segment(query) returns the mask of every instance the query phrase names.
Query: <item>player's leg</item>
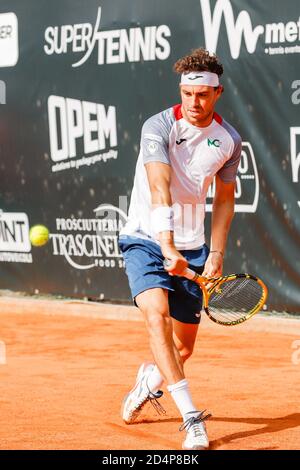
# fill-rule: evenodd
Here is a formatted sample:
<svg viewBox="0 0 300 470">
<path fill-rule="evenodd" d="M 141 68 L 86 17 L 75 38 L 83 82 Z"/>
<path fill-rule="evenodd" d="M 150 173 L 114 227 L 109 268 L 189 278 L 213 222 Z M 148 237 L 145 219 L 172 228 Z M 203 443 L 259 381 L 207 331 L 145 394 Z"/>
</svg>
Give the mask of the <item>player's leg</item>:
<svg viewBox="0 0 300 470">
<path fill-rule="evenodd" d="M 184 442 L 184 448 L 193 449 L 208 448 L 208 442 L 206 434 L 202 432 L 204 416 L 195 407 L 192 401 L 187 381 L 184 377 L 182 360 L 173 338 L 173 326 L 169 311 L 169 301 L 167 291 L 171 292 L 176 290 L 171 277 L 164 271 L 162 252 L 156 244 L 143 240 L 134 239 L 122 240 L 120 246 L 126 265 L 126 269 L 133 298 L 138 306 L 142 311 L 147 324 L 152 352 L 158 367 L 168 384 L 168 389 L 184 419 L 183 429 L 187 431 L 187 437 Z M 126 397 L 123 404 L 122 415 L 125 422 L 129 423 L 133 422 L 146 402 L 154 399 L 157 404 L 156 396 L 150 392 L 147 382 L 154 365 L 142 365 L 139 370 L 136 385 Z M 193 303 L 192 308 L 187 309 L 192 318 L 188 323 L 199 323 L 199 313 L 195 309 Z M 177 309 L 182 309 L 182 304 L 175 302 Z M 186 300 L 180 294 L 181 300 Z M 187 310 L 185 304 L 183 310 Z M 175 319 L 181 321 L 180 317 Z"/>
<path fill-rule="evenodd" d="M 149 334 L 150 346 L 157 366 L 168 384 L 168 388 L 180 412 L 185 419 L 191 413 L 198 413 L 191 397 L 187 381 L 184 376 L 183 367 L 183 362 L 173 339 L 173 321 L 169 314 L 168 293 L 163 289 L 150 289 L 138 295 L 135 300 L 137 304 L 144 316 Z M 140 369 L 135 387 L 126 397 L 123 408 L 123 418 L 128 424 L 134 421 L 144 405 L 149 399 L 149 392 L 148 379 L 151 374 L 152 370 L 150 366 Z M 150 365 L 154 368 L 154 363 Z"/>
<path fill-rule="evenodd" d="M 192 324 L 184 323 L 173 318 L 172 317 L 173 333 L 173 340 L 176 347 L 180 355 L 182 362 L 185 363 L 188 358 L 192 355 L 197 335 L 199 324 Z M 148 385 L 151 392 L 155 393 L 163 386 L 164 379 L 156 364 L 148 378 Z"/>
<path fill-rule="evenodd" d="M 159 288 L 153 288 L 144 291 L 135 297 L 135 302 L 141 311 L 144 317 L 149 335 L 150 345 L 155 361 L 159 366 L 161 371 L 165 371 L 167 379 L 170 383 L 175 383 L 183 380 L 183 364 L 173 340 L 173 335 L 172 320 L 169 314 L 168 293 L 165 289 Z M 149 387 L 148 380 L 154 369 L 158 369 L 153 363 L 145 363 L 140 366 L 137 377 L 135 386 L 124 399 L 122 410 L 122 416 L 124 421 L 129 424 L 135 421 L 145 404 L 149 401 L 158 406 L 157 399 L 163 394 L 158 390 L 153 390 Z M 159 380 L 163 381 L 162 377 L 158 371 Z"/>
<path fill-rule="evenodd" d="M 157 366 L 167 383 L 167 387 L 185 422 L 196 424 L 195 420 L 199 418 L 200 413 L 195 406 L 191 397 L 188 382 L 185 378 L 183 370 L 183 361 L 176 346 L 173 336 L 173 321 L 169 314 L 169 310 L 168 293 L 162 289 L 152 289 L 141 293 L 135 299 L 136 303 L 144 315 L 149 335 L 151 349 Z M 141 374 L 134 389 L 127 397 L 124 405 L 123 418 L 128 416 L 125 422 L 132 422 L 131 415 L 145 403 L 150 391 L 148 384 L 148 379 L 151 372 L 145 371 Z M 200 448 L 199 443 L 192 442 L 192 447 L 185 448 Z M 190 342 L 186 345 L 186 349 L 192 347 L 192 343 Z M 202 448 L 205 444 L 202 438 L 201 443 Z M 177 333 L 179 328 L 177 324 Z"/>
<path fill-rule="evenodd" d="M 119 245 L 124 258 L 132 296 L 137 306 L 140 306 L 147 321 L 148 328 L 151 332 L 156 328 L 160 331 L 164 331 L 167 338 L 161 340 L 162 345 L 168 348 L 168 355 L 171 354 L 171 369 L 169 372 L 174 378 L 169 380 L 177 380 L 177 376 L 182 377 L 182 367 L 179 355 L 172 340 L 172 322 L 170 318 L 169 313 L 167 290 L 172 290 L 171 286 L 172 282 L 171 278 L 164 269 L 163 264 L 163 257 L 159 246 L 153 242 L 135 237 L 121 237 L 119 241 Z M 144 405 L 149 401 L 154 405 L 158 405 L 157 399 L 162 395 L 161 391 L 157 390 L 152 394 L 147 384 L 147 378 L 155 366 L 153 364 L 145 363 L 140 366 L 138 373 L 135 386 L 126 396 L 123 402 L 122 411 L 122 416 L 125 422 L 129 424 L 135 421 Z M 152 332 L 150 336 L 150 343 L 157 340 Z"/>
<path fill-rule="evenodd" d="M 183 361 L 188 359 L 192 354 L 196 338 L 201 316 L 202 300 L 202 294 L 200 289 L 191 282 L 179 277 L 175 277 L 173 283 L 174 291 L 170 292 L 169 297 L 169 302 L 173 325 L 173 334 L 174 342 L 181 355 Z M 184 422 L 180 429 L 186 431 L 186 435 L 183 443 L 183 448 L 188 449 L 207 449 L 209 445 L 205 424 L 204 422 L 210 415 L 205 415 L 205 412 L 201 412 L 194 408 L 190 411 L 185 410 L 182 414 Z M 183 398 L 181 393 L 177 391 L 176 386 L 167 386 L 180 411 L 182 412 L 181 406 Z M 187 380 L 185 385 L 188 390 Z"/>
<path fill-rule="evenodd" d="M 197 285 L 183 278 L 177 277 L 172 278 L 172 286 L 175 291 L 169 291 L 168 295 L 168 299 L 170 314 L 172 318 L 173 336 L 174 343 L 183 363 L 191 356 L 196 339 L 199 325 L 201 317 L 202 299 L 201 291 Z M 148 381 L 151 391 L 156 391 L 163 384 L 163 379 L 157 366 L 153 370 Z M 197 269 L 201 271 L 202 267 Z"/>
<path fill-rule="evenodd" d="M 184 379 L 178 383 L 167 387 L 182 414 L 184 422 L 180 429 L 187 431 L 183 444 L 183 448 L 188 449 L 206 449 L 210 446 L 204 421 L 209 415 L 205 416 L 205 412 L 200 412 L 196 410 L 192 402 L 188 403 L 189 408 L 187 407 L 186 396 L 190 396 L 188 382 Z M 173 341 L 180 355 L 183 364 L 192 354 L 197 335 L 199 324 L 185 323 L 172 318 L 173 334 Z M 148 376 L 147 381 L 150 390 L 157 393 L 157 389 L 163 384 L 163 378 L 157 366 L 153 364 L 151 372 Z"/>
<path fill-rule="evenodd" d="M 135 302 L 142 312 L 146 321 L 148 329 L 151 347 L 156 365 L 154 364 L 145 364 L 140 367 L 139 374 L 143 370 L 148 373 L 147 384 L 149 391 L 154 394 L 158 393 L 165 377 L 168 385 L 176 384 L 184 380 L 183 364 L 192 353 L 200 320 L 201 300 L 198 295 L 190 295 L 186 280 L 181 278 L 172 279 L 172 284 L 176 284 L 174 291 L 168 291 L 165 289 L 149 289 L 141 293 L 135 297 Z M 184 383 L 180 383 L 180 389 L 187 388 L 187 394 L 189 394 L 186 380 Z M 191 407 L 191 399 L 187 403 L 187 407 Z M 172 313 L 172 319 L 169 313 L 170 308 Z M 182 408 L 186 413 L 186 406 Z M 138 373 L 138 382 L 141 377 Z M 181 396 L 181 390 L 178 395 Z"/>
<path fill-rule="evenodd" d="M 149 335 L 151 349 L 155 362 L 168 384 L 176 383 L 184 378 L 183 367 L 183 363 L 178 350 L 173 339 L 173 326 L 169 311 L 168 295 L 168 291 L 161 289 L 150 289 L 139 294 L 135 300 L 144 317 Z"/>
<path fill-rule="evenodd" d="M 172 287 L 174 287 L 174 291 L 169 291 L 169 306 L 172 318 L 173 334 L 173 340 L 181 358 L 183 364 L 192 354 L 194 347 L 201 317 L 202 301 L 201 291 L 194 283 L 188 282 L 184 279 L 178 277 L 173 280 Z M 190 411 L 188 411 L 186 396 L 190 397 L 188 382 L 184 379 L 178 383 L 167 387 L 183 417 L 184 422 L 180 429 L 186 431 L 186 435 L 183 443 L 183 448 L 188 449 L 206 449 L 210 446 L 204 421 L 211 415 L 196 410 L 192 402 L 189 405 Z M 148 379 L 148 385 L 158 386 L 162 386 L 162 376 L 159 375 L 159 369 L 155 365 Z M 199 271 L 203 270 L 200 266 Z"/>
<path fill-rule="evenodd" d="M 193 352 L 198 330 L 199 324 L 195 324 L 185 323 L 179 321 L 172 317 L 173 331 L 173 339 L 176 346 L 184 364 L 188 358 L 191 356 Z"/>
</svg>

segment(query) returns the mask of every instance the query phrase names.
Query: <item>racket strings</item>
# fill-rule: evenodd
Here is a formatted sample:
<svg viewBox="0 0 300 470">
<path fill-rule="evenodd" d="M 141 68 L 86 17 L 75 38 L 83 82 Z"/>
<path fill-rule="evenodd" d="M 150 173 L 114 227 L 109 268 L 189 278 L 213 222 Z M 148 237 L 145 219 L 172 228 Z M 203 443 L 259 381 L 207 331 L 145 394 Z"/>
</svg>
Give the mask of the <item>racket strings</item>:
<svg viewBox="0 0 300 470">
<path fill-rule="evenodd" d="M 228 323 L 244 318 L 249 314 L 260 304 L 263 294 L 263 289 L 261 285 L 253 279 L 245 278 L 238 278 L 224 282 L 215 288 L 209 299 L 209 313 L 216 319 Z"/>
</svg>

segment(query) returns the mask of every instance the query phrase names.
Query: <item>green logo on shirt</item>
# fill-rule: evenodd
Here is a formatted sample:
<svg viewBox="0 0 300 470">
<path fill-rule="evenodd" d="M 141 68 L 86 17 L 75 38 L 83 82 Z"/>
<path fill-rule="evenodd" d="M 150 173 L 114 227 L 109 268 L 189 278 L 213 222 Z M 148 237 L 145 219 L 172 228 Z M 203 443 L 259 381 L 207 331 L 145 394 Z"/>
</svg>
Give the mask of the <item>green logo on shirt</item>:
<svg viewBox="0 0 300 470">
<path fill-rule="evenodd" d="M 221 142 L 217 139 L 212 140 L 208 138 L 207 140 L 209 148 L 211 146 L 220 147 Z"/>
</svg>

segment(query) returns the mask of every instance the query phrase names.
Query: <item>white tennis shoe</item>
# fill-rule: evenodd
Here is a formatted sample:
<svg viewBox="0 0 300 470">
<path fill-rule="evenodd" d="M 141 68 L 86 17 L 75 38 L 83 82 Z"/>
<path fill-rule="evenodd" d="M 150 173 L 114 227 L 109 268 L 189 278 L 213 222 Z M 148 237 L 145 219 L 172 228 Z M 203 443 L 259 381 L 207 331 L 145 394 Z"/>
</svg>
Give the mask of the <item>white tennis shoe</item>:
<svg viewBox="0 0 300 470">
<path fill-rule="evenodd" d="M 187 419 L 184 422 L 179 429 L 181 431 L 186 430 L 187 434 L 182 446 L 183 449 L 192 450 L 205 450 L 209 448 L 209 442 L 206 427 L 204 421 L 209 418 L 211 414 L 204 415 L 205 410 L 196 414 L 196 412 L 189 413 L 186 415 Z M 189 418 L 188 415 L 192 415 Z"/>
<path fill-rule="evenodd" d="M 163 392 L 159 390 L 153 394 L 149 389 L 147 383 L 148 378 L 152 371 L 155 365 L 150 363 L 143 363 L 140 367 L 137 376 L 136 383 L 132 390 L 126 395 L 123 401 L 121 412 L 122 419 L 124 420 L 126 424 L 130 424 L 134 422 L 137 418 L 145 405 L 149 401 L 159 414 L 165 414 L 165 411 L 162 406 L 158 403 L 158 399 L 163 395 Z"/>
</svg>

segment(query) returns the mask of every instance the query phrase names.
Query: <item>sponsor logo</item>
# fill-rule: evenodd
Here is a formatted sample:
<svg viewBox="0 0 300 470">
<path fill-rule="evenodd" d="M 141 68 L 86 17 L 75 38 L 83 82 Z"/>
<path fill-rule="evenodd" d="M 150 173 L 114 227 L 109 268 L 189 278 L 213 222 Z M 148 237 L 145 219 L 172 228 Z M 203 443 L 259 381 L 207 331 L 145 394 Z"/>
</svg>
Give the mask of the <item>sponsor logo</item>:
<svg viewBox="0 0 300 470">
<path fill-rule="evenodd" d="M 185 141 L 187 141 L 187 139 L 178 139 L 180 140 L 176 140 L 176 144 L 179 145 Z"/>
<path fill-rule="evenodd" d="M 90 23 L 82 23 L 47 27 L 45 31 L 45 40 L 44 51 L 47 55 L 72 53 L 82 55 L 72 65 L 72 67 L 78 67 L 84 64 L 89 58 L 96 47 L 97 53 L 97 65 L 122 63 L 127 62 L 135 62 L 161 60 L 166 60 L 170 54 L 170 45 L 167 38 L 171 36 L 170 28 L 166 25 L 152 26 L 148 26 L 144 28 L 137 27 L 126 29 L 119 29 L 107 31 L 100 31 L 100 25 L 102 13 L 102 9 L 100 6 L 97 11 L 97 16 L 94 26 Z"/>
<path fill-rule="evenodd" d="M 220 147 L 221 142 L 219 141 L 221 140 L 216 139 L 212 140 L 208 138 L 207 141 L 209 147 L 211 146 Z"/>
<path fill-rule="evenodd" d="M 244 43 L 249 54 L 254 54 L 259 39 L 264 39 L 264 52 L 269 55 L 282 54 L 289 54 L 300 53 L 300 45 L 295 43 L 299 42 L 300 30 L 300 21 L 299 17 L 286 23 L 280 22 L 253 26 L 250 14 L 245 10 L 240 11 L 235 21 L 232 5 L 230 0 L 217 0 L 212 11 L 210 0 L 200 0 L 206 48 L 212 52 L 216 52 L 218 43 L 222 18 L 224 19 L 231 56 L 235 59 L 239 58 L 242 43 Z"/>
<path fill-rule="evenodd" d="M 0 104 L 6 104 L 6 85 L 4 81 L 0 80 Z"/>
<path fill-rule="evenodd" d="M 32 263 L 31 244 L 29 238 L 29 223 L 27 214 L 25 213 L 4 212 L 0 211 L 0 262 L 11 262 Z"/>
<path fill-rule="evenodd" d="M 124 263 L 118 247 L 118 236 L 120 231 L 127 221 L 127 196 L 120 197 L 120 207 L 116 207 L 110 204 L 103 204 L 94 209 L 95 217 L 87 219 L 66 218 L 56 218 L 56 233 L 50 233 L 50 239 L 52 242 L 53 256 L 63 256 L 72 267 L 79 270 L 86 270 L 94 268 L 124 268 Z"/>
<path fill-rule="evenodd" d="M 0 67 L 9 67 L 17 65 L 19 55 L 18 36 L 18 20 L 16 15 L 12 12 L 8 13 L 4 13 L 0 14 Z"/>
<path fill-rule="evenodd" d="M 77 170 L 83 166 L 89 166 L 100 162 L 105 163 L 111 159 L 117 159 L 118 152 L 115 148 L 117 144 L 116 108 L 110 105 L 106 110 L 105 105 L 52 95 L 48 99 L 48 110 L 50 149 L 51 160 L 56 163 L 52 166 L 52 172 L 62 171 L 68 169 L 73 169 Z"/>
<path fill-rule="evenodd" d="M 242 147 L 241 158 L 236 179 L 235 202 L 235 212 L 250 213 L 255 213 L 257 209 L 259 197 L 259 178 L 254 153 L 251 144 L 248 142 L 243 142 Z M 215 192 L 215 180 L 208 190 L 207 197 L 208 204 L 206 206 L 206 211 L 211 212 L 212 210 L 212 205 L 211 200 L 214 196 Z"/>
<path fill-rule="evenodd" d="M 153 154 L 158 151 L 158 143 L 156 141 L 152 141 L 147 144 L 147 148 L 150 153 Z"/>
<path fill-rule="evenodd" d="M 291 96 L 291 100 L 294 105 L 296 105 L 300 104 L 300 80 L 294 80 L 292 83 L 291 88 L 295 90 L 292 94 Z"/>
<path fill-rule="evenodd" d="M 300 149 L 300 127 L 291 127 L 290 130 L 290 142 L 291 160 L 292 178 L 292 182 L 294 183 L 298 183 L 299 181 L 300 163 L 300 151 L 298 152 L 298 148 Z M 297 203 L 300 208 L 300 199 Z M 298 142 L 298 146 L 297 145 Z"/>
<path fill-rule="evenodd" d="M 202 75 L 198 75 L 193 77 L 188 77 L 189 80 L 196 80 L 198 78 L 203 78 L 203 76 Z"/>
</svg>

